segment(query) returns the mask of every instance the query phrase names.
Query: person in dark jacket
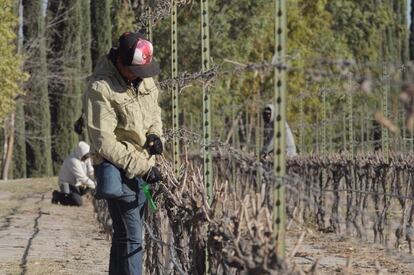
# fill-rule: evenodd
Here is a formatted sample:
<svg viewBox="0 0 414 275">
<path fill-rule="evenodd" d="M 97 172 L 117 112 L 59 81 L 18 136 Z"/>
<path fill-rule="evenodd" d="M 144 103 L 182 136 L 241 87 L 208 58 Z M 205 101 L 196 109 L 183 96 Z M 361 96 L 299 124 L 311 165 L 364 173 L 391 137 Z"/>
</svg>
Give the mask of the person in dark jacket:
<svg viewBox="0 0 414 275">
<path fill-rule="evenodd" d="M 267 104 L 264 109 L 262 113 L 263 118 L 264 122 L 264 142 L 263 147 L 261 151 L 261 157 L 265 157 L 272 153 L 274 149 L 274 108 L 272 104 Z M 298 155 L 297 154 L 294 138 L 290 128 L 287 121 L 285 125 L 286 137 L 286 156 L 290 157 Z"/>
</svg>

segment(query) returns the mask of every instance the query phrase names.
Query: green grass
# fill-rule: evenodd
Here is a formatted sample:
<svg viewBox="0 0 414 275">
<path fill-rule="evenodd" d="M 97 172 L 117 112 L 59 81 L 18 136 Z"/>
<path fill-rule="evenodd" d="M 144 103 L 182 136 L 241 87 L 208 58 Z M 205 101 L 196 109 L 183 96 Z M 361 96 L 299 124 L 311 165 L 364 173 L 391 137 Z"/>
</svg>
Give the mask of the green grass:
<svg viewBox="0 0 414 275">
<path fill-rule="evenodd" d="M 0 191 L 5 191 L 10 192 L 17 195 L 23 194 L 27 194 L 27 192 L 38 193 L 43 193 L 57 188 L 57 180 L 56 176 L 51 178 L 45 178 L 25 179 L 5 181 L 0 181 Z"/>
<path fill-rule="evenodd" d="M 22 205 L 21 203 L 24 198 L 31 195 L 36 194 L 42 194 L 50 192 L 53 190 L 58 188 L 57 184 L 57 180 L 56 176 L 51 178 L 41 178 L 27 179 L 4 181 L 0 181 L 0 218 L 6 217 L 16 212 L 18 212 Z"/>
</svg>

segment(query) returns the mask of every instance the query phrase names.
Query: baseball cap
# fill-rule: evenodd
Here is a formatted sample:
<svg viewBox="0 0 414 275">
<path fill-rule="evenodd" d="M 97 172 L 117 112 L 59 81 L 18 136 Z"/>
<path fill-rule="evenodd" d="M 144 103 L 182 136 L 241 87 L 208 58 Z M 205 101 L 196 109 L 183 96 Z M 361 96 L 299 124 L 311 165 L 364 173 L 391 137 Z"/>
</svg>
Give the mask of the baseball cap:
<svg viewBox="0 0 414 275">
<path fill-rule="evenodd" d="M 153 46 L 151 42 L 147 40 L 144 35 L 138 32 L 125 32 L 120 36 L 119 41 L 118 54 L 120 57 L 123 64 L 128 67 L 131 71 L 136 77 L 145 78 L 154 76 L 160 74 L 160 68 L 158 63 L 153 60 Z"/>
</svg>

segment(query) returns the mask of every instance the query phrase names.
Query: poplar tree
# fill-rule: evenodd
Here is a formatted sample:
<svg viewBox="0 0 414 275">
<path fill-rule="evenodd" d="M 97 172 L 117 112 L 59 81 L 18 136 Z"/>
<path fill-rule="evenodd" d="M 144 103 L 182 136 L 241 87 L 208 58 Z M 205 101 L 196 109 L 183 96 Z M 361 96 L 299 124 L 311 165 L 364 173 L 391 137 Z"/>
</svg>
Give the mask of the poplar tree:
<svg viewBox="0 0 414 275">
<path fill-rule="evenodd" d="M 28 177 L 35 177 L 48 176 L 52 175 L 51 142 L 49 101 L 48 96 L 48 85 L 45 34 L 45 21 L 43 4 L 44 0 L 23 0 L 23 33 L 24 39 L 23 43 L 27 58 L 25 68 L 31 75 L 29 82 L 27 94 L 25 101 L 26 135 L 27 173 Z"/>
</svg>

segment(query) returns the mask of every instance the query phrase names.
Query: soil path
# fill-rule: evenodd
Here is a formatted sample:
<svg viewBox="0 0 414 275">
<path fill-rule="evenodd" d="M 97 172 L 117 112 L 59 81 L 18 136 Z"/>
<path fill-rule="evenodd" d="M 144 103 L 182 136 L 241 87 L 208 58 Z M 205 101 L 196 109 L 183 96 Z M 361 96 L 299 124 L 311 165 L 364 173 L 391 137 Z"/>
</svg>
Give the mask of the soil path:
<svg viewBox="0 0 414 275">
<path fill-rule="evenodd" d="M 0 194 L 1 199 L 0 210 L 0 274 L 107 274 L 107 269 L 109 253 L 109 242 L 99 228 L 95 219 L 92 206 L 88 200 L 84 200 L 85 205 L 81 207 L 70 207 L 51 204 L 51 191 L 55 186 L 56 179 L 38 179 L 34 180 L 0 182 Z"/>
<path fill-rule="evenodd" d="M 34 179 L 15 181 L 0 182 L 0 275 L 11 274 L 107 274 L 107 269 L 110 244 L 95 218 L 90 200 L 84 200 L 85 205 L 81 207 L 69 207 L 50 204 L 51 192 L 56 186 L 56 178 Z M 349 274 L 377 274 L 377 269 L 382 269 L 384 274 L 414 274 L 414 256 L 378 245 L 347 237 L 334 234 L 324 234 L 294 225 L 287 233 L 287 256 L 291 253 L 297 242 L 301 233 L 306 230 L 305 237 L 292 259 L 295 264 L 304 270 L 308 270 L 316 260 L 319 260 L 318 274 L 342 274 L 349 258 Z"/>
<path fill-rule="evenodd" d="M 317 259 L 318 261 L 318 274 L 404 274 L 414 274 L 414 256 L 405 252 L 399 251 L 392 247 L 387 248 L 382 245 L 373 243 L 348 236 L 317 232 L 309 229 L 293 228 L 287 232 L 287 254 L 291 255 L 293 249 L 297 244 L 301 234 L 305 231 L 305 236 L 302 242 L 298 247 L 292 261 L 303 270 L 308 271 Z"/>
</svg>

